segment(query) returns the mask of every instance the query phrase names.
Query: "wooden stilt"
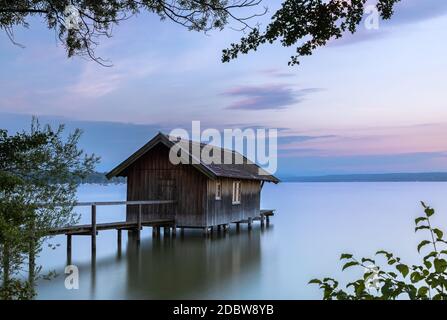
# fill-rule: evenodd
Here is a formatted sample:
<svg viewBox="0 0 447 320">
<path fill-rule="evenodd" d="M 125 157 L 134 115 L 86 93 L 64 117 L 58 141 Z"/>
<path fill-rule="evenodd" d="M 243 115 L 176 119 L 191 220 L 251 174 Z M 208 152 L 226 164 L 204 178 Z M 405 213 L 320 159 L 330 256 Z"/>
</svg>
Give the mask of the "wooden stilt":
<svg viewBox="0 0 447 320">
<path fill-rule="evenodd" d="M 121 250 L 122 244 L 122 231 L 123 230 L 119 229 L 117 231 L 117 241 L 118 249 Z"/>
<path fill-rule="evenodd" d="M 92 225 L 91 240 L 91 247 L 92 253 L 95 252 L 96 252 L 96 237 L 97 233 L 96 226 L 96 205 L 92 205 L 91 210 L 91 221 Z"/>
<path fill-rule="evenodd" d="M 141 239 L 142 220 L 142 207 L 141 203 L 138 207 L 137 227 L 137 241 L 139 242 Z"/>
<path fill-rule="evenodd" d="M 248 218 L 248 229 L 251 230 L 252 228 L 252 218 Z"/>
<path fill-rule="evenodd" d="M 164 232 L 163 230 L 164 236 L 165 237 L 171 236 L 170 235 L 170 228 L 168 227 L 164 227 Z"/>
<path fill-rule="evenodd" d="M 172 236 L 175 237 L 177 232 L 177 228 L 175 224 L 172 228 Z"/>
<path fill-rule="evenodd" d="M 67 265 L 71 265 L 72 259 L 72 236 L 71 234 L 67 234 Z"/>
<path fill-rule="evenodd" d="M 237 222 L 236 225 L 236 231 L 239 232 L 240 230 L 240 222 Z"/>
<path fill-rule="evenodd" d="M 152 228 L 152 236 L 153 238 L 158 236 L 157 228 L 158 227 L 154 226 Z"/>
</svg>

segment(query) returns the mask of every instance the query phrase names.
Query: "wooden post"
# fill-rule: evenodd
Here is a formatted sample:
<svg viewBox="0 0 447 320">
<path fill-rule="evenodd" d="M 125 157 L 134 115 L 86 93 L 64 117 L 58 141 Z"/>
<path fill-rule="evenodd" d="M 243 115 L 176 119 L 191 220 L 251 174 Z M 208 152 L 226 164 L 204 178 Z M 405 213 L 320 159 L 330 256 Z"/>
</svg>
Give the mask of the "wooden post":
<svg viewBox="0 0 447 320">
<path fill-rule="evenodd" d="M 72 236 L 71 234 L 67 234 L 67 265 L 71 265 L 72 259 Z"/>
<path fill-rule="evenodd" d="M 176 225 L 173 225 L 172 230 L 172 234 L 174 238 L 176 235 L 176 229 L 177 229 Z"/>
<path fill-rule="evenodd" d="M 141 203 L 138 207 L 137 227 L 137 241 L 140 241 L 141 236 L 142 220 L 142 207 Z"/>
<path fill-rule="evenodd" d="M 237 222 L 236 225 L 236 231 L 239 232 L 240 230 L 240 222 Z"/>
<path fill-rule="evenodd" d="M 96 205 L 92 205 L 91 210 L 91 221 L 92 225 L 91 242 L 91 246 L 92 252 L 96 252 L 96 236 L 97 232 L 96 227 Z"/>
<path fill-rule="evenodd" d="M 220 232 L 221 230 L 221 225 L 218 225 L 217 228 L 217 232 Z"/>
<path fill-rule="evenodd" d="M 152 236 L 153 238 L 158 236 L 158 232 L 157 231 L 158 227 L 154 226 L 152 226 Z"/>
<path fill-rule="evenodd" d="M 261 227 L 264 227 L 264 222 L 265 218 L 264 214 L 261 213 L 260 215 Z"/>
<path fill-rule="evenodd" d="M 266 222 L 268 226 L 270 222 L 269 216 L 266 216 Z"/>
<path fill-rule="evenodd" d="M 117 231 L 117 240 L 118 250 L 121 250 L 122 244 L 122 231 L 123 230 L 119 229 Z"/>
<path fill-rule="evenodd" d="M 252 217 L 248 218 L 248 229 L 251 230 L 252 226 L 252 218 L 250 218 Z"/>
<path fill-rule="evenodd" d="M 170 234 L 170 228 L 168 227 L 164 227 L 164 232 L 163 230 L 164 236 L 164 237 L 168 237 Z"/>
</svg>

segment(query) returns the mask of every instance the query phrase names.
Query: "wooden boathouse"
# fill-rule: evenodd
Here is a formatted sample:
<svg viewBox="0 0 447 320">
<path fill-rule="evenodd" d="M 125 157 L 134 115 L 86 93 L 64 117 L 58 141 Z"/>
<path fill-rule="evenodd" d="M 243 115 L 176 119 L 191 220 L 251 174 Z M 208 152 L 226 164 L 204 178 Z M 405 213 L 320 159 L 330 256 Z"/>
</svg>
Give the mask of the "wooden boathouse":
<svg viewBox="0 0 447 320">
<path fill-rule="evenodd" d="M 174 221 L 172 228 L 203 228 L 206 232 L 213 227 L 226 227 L 231 223 L 250 223 L 257 218 L 264 222 L 264 214 L 272 214 L 271 211 L 260 211 L 260 198 L 261 190 L 265 182 L 279 183 L 279 179 L 268 173 L 239 153 L 231 150 L 212 146 L 211 154 L 217 152 L 221 160 L 216 163 L 205 164 L 202 160 L 196 158 L 193 150 L 202 150 L 210 145 L 172 137 L 159 132 L 155 137 L 106 175 L 108 179 L 119 176 L 127 178 L 127 202 L 133 202 L 155 200 L 167 200 L 172 202 L 140 207 L 127 205 L 126 222 L 166 220 Z M 173 164 L 169 156 L 171 148 L 175 145 L 182 146 L 179 150 L 188 161 L 177 164 Z"/>
</svg>

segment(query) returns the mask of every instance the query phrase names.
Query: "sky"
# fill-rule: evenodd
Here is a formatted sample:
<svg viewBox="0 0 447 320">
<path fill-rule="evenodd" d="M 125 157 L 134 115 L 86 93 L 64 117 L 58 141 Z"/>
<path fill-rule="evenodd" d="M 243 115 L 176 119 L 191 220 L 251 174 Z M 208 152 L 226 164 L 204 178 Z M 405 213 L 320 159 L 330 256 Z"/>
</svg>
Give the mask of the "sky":
<svg viewBox="0 0 447 320">
<path fill-rule="evenodd" d="M 359 32 L 331 42 L 328 46 L 318 49 L 312 56 L 303 58 L 299 66 L 290 67 L 286 64 L 295 49 L 266 44 L 257 51 L 226 64 L 220 63 L 221 51 L 244 35 L 230 28 L 206 34 L 188 31 L 168 21 L 161 21 L 154 14 L 144 14 L 123 22 L 114 29 L 112 39 L 102 39 L 96 54 L 110 60 L 114 66 L 107 68 L 79 57 L 67 58 L 64 49 L 57 41 L 54 33 L 37 19 L 30 20 L 30 29 L 15 28 L 15 39 L 26 48 L 13 45 L 4 34 L 0 34 L 0 127 L 13 131 L 28 129 L 31 115 L 37 115 L 43 123 L 66 123 L 69 130 L 79 126 L 85 132 L 80 144 L 88 152 L 94 152 L 103 158 L 98 170 L 109 171 L 159 131 L 169 132 L 173 128 L 191 129 L 191 121 L 200 119 L 202 128 L 279 128 L 278 176 L 298 176 L 359 173 L 418 172 L 447 171 L 447 110 L 445 101 L 447 64 L 446 54 L 447 2 L 439 0 L 402 0 L 396 8 L 396 14 L 391 21 L 381 21 L 378 30 L 368 30 L 361 26 Z M 259 20 L 264 27 L 280 2 L 263 0 L 270 12 Z"/>
</svg>

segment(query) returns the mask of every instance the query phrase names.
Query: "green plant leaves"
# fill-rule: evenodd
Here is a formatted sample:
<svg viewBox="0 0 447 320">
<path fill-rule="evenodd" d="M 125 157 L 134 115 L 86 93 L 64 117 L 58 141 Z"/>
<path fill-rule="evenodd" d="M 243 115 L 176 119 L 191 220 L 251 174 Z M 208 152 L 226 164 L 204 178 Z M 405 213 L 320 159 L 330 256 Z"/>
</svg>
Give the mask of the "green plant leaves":
<svg viewBox="0 0 447 320">
<path fill-rule="evenodd" d="M 353 255 L 351 254 L 347 254 L 345 253 L 341 255 L 340 260 L 348 259 L 352 259 Z"/>
<path fill-rule="evenodd" d="M 377 266 L 374 259 L 366 258 L 356 259 L 350 254 L 342 254 L 339 260 L 344 260 L 343 271 L 351 267 L 360 265 L 366 268 L 365 272 L 361 278 L 347 284 L 346 291 L 338 289 L 338 282 L 330 278 L 326 278 L 322 281 L 315 278 L 308 283 L 319 284 L 324 291 L 324 299 L 348 299 L 352 300 L 369 299 L 383 299 L 387 300 L 396 299 L 406 293 L 410 299 L 422 299 L 447 300 L 447 242 L 443 238 L 444 234 L 440 229 L 432 227 L 430 217 L 434 215 L 435 211 L 422 202 L 426 216 L 415 219 L 416 231 L 426 229 L 430 231 L 430 240 L 422 240 L 417 247 L 418 253 L 428 245 L 433 245 L 433 250 L 424 256 L 421 265 L 413 265 L 409 266 L 401 262 L 400 258 L 392 253 L 384 250 L 376 251 L 376 256 L 383 255 L 386 259 L 386 267 Z M 389 271 L 390 265 L 394 267 L 398 272 Z M 378 291 L 369 290 L 374 287 Z M 372 266 L 366 264 L 371 262 Z"/>
<path fill-rule="evenodd" d="M 409 267 L 407 265 L 403 264 L 398 264 L 397 266 L 396 264 L 396 269 L 404 276 L 402 277 L 406 277 L 408 275 L 409 271 Z"/>
<path fill-rule="evenodd" d="M 419 288 L 417 292 L 417 295 L 421 297 L 427 297 L 429 290 L 430 289 L 426 286 L 423 286 Z"/>
<path fill-rule="evenodd" d="M 425 213 L 427 217 L 430 217 L 434 215 L 435 211 L 435 210 L 429 207 L 428 206 L 425 210 Z"/>
<path fill-rule="evenodd" d="M 424 226 L 419 226 L 415 228 L 415 232 L 420 231 L 418 230 L 428 229 L 429 231 L 430 227 L 429 226 L 423 225 Z"/>
<path fill-rule="evenodd" d="M 438 273 L 442 273 L 446 271 L 447 267 L 447 261 L 443 259 L 434 258 L 434 263 L 435 271 Z"/>
<path fill-rule="evenodd" d="M 318 284 L 318 285 L 322 284 L 322 281 L 318 279 L 313 279 L 309 281 L 308 284 Z"/>
<path fill-rule="evenodd" d="M 431 243 L 431 241 L 425 240 L 421 242 L 420 242 L 418 246 L 417 247 L 418 252 L 420 253 L 420 250 L 425 246 Z"/>
<path fill-rule="evenodd" d="M 443 233 L 440 229 L 436 228 L 434 228 L 433 231 L 436 235 L 438 239 L 442 239 L 443 237 Z"/>
<path fill-rule="evenodd" d="M 355 261 L 351 261 L 347 263 L 343 266 L 342 271 L 346 270 L 347 268 L 351 268 L 350 267 L 359 265 L 359 263 Z"/>
<path fill-rule="evenodd" d="M 427 221 L 427 218 L 425 217 L 419 217 L 415 219 L 415 223 L 417 226 L 420 222 L 424 221 Z"/>
</svg>

